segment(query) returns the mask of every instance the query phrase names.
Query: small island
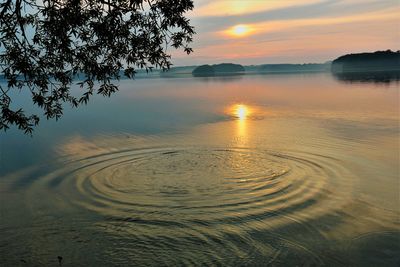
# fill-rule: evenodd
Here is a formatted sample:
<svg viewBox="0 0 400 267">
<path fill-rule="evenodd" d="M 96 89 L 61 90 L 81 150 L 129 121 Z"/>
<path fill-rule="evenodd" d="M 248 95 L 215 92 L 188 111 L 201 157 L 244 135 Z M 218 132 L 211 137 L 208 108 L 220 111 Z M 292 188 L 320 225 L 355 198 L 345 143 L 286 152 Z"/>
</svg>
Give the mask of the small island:
<svg viewBox="0 0 400 267">
<path fill-rule="evenodd" d="M 242 65 L 230 63 L 221 63 L 223 64 L 207 65 L 202 65 L 197 67 L 192 71 L 192 75 L 195 77 L 205 77 L 223 75 L 236 75 L 245 73 L 245 69 Z"/>
</svg>

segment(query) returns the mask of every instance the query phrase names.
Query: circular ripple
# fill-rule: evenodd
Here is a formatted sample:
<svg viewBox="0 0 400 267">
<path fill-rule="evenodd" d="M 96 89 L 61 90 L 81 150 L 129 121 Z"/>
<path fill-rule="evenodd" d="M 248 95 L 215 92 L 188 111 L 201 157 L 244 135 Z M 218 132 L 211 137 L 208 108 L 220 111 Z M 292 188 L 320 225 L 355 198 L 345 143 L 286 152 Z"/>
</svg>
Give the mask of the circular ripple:
<svg viewBox="0 0 400 267">
<path fill-rule="evenodd" d="M 238 227 L 239 230 L 269 228 L 290 223 L 303 223 L 307 220 L 322 216 L 341 207 L 347 201 L 351 186 L 347 171 L 341 167 L 340 162 L 335 159 L 318 155 L 301 153 L 280 153 L 248 149 L 151 148 L 138 150 L 128 150 L 99 155 L 81 159 L 70 165 L 75 165 L 66 173 L 60 173 L 57 177 L 49 178 L 48 184 L 60 188 L 66 199 L 72 199 L 81 206 L 113 219 L 145 224 L 168 225 L 183 227 L 218 225 Z"/>
<path fill-rule="evenodd" d="M 347 202 L 351 187 L 348 171 L 342 167 L 341 161 L 325 156 L 298 152 L 278 153 L 263 150 L 238 148 L 230 149 L 184 147 L 185 148 L 153 148 L 116 151 L 88 157 L 71 161 L 62 169 L 40 180 L 59 192 L 59 198 L 70 201 L 77 207 L 87 209 L 103 216 L 104 220 L 96 223 L 98 227 L 116 237 L 121 247 L 129 247 L 133 257 L 146 258 L 146 251 L 166 256 L 162 260 L 174 264 L 190 264 L 190 259 L 196 258 L 198 263 L 207 264 L 244 262 L 263 264 L 268 264 L 275 259 L 278 263 L 290 255 L 306 256 L 314 263 L 322 263 L 317 254 L 292 240 L 283 245 L 282 238 L 274 233 L 274 229 L 288 227 L 286 233 L 299 228 L 311 238 L 321 239 L 325 238 L 307 222 L 343 208 Z M 179 251 L 179 263 L 173 255 Z M 268 245 L 264 244 L 266 239 L 270 239 Z"/>
</svg>

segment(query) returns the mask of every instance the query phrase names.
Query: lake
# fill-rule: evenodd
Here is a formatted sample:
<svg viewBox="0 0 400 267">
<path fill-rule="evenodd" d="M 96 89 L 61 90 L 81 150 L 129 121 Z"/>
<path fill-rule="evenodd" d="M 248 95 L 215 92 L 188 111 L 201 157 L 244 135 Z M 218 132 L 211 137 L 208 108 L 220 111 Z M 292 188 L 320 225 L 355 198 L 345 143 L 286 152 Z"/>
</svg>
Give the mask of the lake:
<svg viewBox="0 0 400 267">
<path fill-rule="evenodd" d="M 31 138 L 13 129 L 0 134 L 0 262 L 2 266 L 59 266 L 58 256 L 62 257 L 62 266 L 398 266 L 400 262 L 399 179 L 399 82 L 348 82 L 323 74 L 258 75 L 204 78 L 157 78 L 119 81 L 120 91 L 110 98 L 96 96 L 85 106 L 75 109 L 66 108 L 64 116 L 58 121 L 42 120 Z"/>
</svg>

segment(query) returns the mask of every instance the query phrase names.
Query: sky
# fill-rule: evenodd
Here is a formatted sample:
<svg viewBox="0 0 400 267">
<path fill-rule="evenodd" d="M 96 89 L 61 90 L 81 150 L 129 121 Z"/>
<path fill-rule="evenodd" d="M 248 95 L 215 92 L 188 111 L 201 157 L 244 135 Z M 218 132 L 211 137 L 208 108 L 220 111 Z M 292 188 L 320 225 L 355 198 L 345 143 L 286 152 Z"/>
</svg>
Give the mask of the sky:
<svg viewBox="0 0 400 267">
<path fill-rule="evenodd" d="M 291 63 L 320 63 L 332 60 L 344 54 L 382 50 L 400 50 L 400 0 L 194 0 L 195 9 L 187 14 L 196 30 L 192 46 L 195 52 L 188 56 L 180 51 L 171 51 L 174 65 L 179 66 L 230 62 L 248 65 L 254 64 Z"/>
</svg>

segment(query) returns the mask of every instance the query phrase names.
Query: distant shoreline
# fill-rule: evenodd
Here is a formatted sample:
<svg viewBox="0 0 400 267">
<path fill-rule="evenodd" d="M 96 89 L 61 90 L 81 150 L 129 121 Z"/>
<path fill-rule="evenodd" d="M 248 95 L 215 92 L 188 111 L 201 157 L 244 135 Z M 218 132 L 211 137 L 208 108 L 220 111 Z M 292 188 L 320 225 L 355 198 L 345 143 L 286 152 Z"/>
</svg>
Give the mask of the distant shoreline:
<svg viewBox="0 0 400 267">
<path fill-rule="evenodd" d="M 358 77 L 366 76 L 369 77 L 375 76 L 380 77 L 392 78 L 396 80 L 400 80 L 400 51 L 394 52 L 390 50 L 368 53 L 348 54 L 337 58 L 337 59 L 323 63 L 285 64 L 242 65 L 233 63 L 223 63 L 211 65 L 189 66 L 185 66 L 173 67 L 167 70 L 155 69 L 146 70 L 142 69 L 137 69 L 134 79 L 159 78 L 178 78 L 201 77 L 226 77 L 250 75 L 296 74 L 319 73 L 331 73 L 336 77 L 340 78 L 353 76 Z M 120 80 L 130 79 L 124 75 L 124 71 L 120 70 Z M 78 80 L 84 80 L 84 75 L 78 75 L 73 79 Z M 0 75 L 0 82 L 6 82 L 4 75 Z"/>
</svg>

